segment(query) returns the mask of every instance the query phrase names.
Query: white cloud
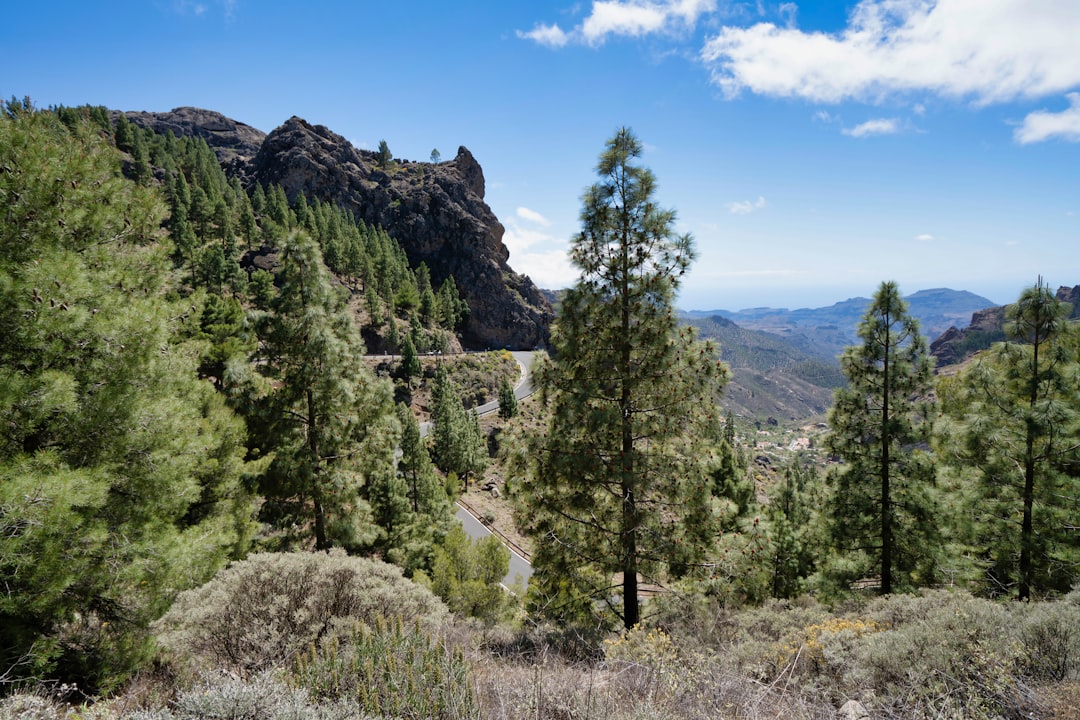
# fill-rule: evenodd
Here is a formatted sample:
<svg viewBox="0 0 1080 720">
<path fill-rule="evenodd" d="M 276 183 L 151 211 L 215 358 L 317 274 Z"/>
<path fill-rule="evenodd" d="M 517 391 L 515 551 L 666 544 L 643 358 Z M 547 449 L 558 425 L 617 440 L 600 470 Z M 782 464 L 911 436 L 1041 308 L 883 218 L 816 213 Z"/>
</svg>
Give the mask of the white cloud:
<svg viewBox="0 0 1080 720">
<path fill-rule="evenodd" d="M 705 44 L 700 57 L 710 67 L 714 82 L 731 98 L 746 90 L 763 95 L 803 98 L 818 102 L 837 102 L 847 99 L 874 100 L 897 93 L 926 92 L 953 97 L 971 97 L 981 104 L 1040 97 L 1069 90 L 1080 84 L 1080 43 L 1076 43 L 1076 30 L 1080 25 L 1080 3 L 1019 0 L 861 0 L 851 13 L 847 27 L 839 33 L 806 32 L 762 22 L 748 27 L 725 27 Z"/>
<path fill-rule="evenodd" d="M 553 250 L 548 252 L 538 253 L 523 253 L 512 259 L 512 266 L 516 272 L 529 276 L 538 287 L 546 289 L 556 290 L 571 287 L 578 278 L 579 273 L 571 264 L 566 251 Z"/>
<path fill-rule="evenodd" d="M 551 221 L 540 213 L 525 207 L 518 207 L 516 210 L 517 217 L 542 226 L 547 227 L 551 225 Z"/>
<path fill-rule="evenodd" d="M 513 257 L 516 252 L 522 252 L 528 248 L 547 243 L 553 242 L 553 237 L 541 231 L 522 228 L 512 221 L 506 225 L 503 241 Z"/>
<path fill-rule="evenodd" d="M 894 119 L 875 119 L 860 124 L 852 128 L 846 128 L 841 131 L 844 134 L 853 137 L 859 138 L 876 135 L 894 134 L 899 132 L 899 123 Z"/>
<path fill-rule="evenodd" d="M 611 2 L 594 2 L 592 14 L 581 25 L 581 31 L 586 41 L 591 45 L 602 43 L 609 34 L 619 35 L 638 36 L 654 32 L 662 28 L 666 20 L 666 16 L 662 8 L 650 3 L 646 4 Z"/>
<path fill-rule="evenodd" d="M 578 276 L 578 272 L 570 262 L 565 242 L 561 242 L 542 231 L 523 228 L 514 221 L 508 221 L 503 241 L 510 253 L 509 263 L 516 272 L 527 275 L 540 287 L 550 289 L 560 289 L 572 285 Z M 529 215 L 542 216 L 526 208 L 518 208 L 517 216 L 533 222 Z"/>
<path fill-rule="evenodd" d="M 592 3 L 590 14 L 577 26 L 569 32 L 564 31 L 557 25 L 538 24 L 529 32 L 517 31 L 517 37 L 524 39 L 529 39 L 551 48 L 560 48 L 571 42 L 577 42 L 595 46 L 601 45 L 611 36 L 639 37 L 658 32 L 672 32 L 682 28 L 692 28 L 700 16 L 716 11 L 716 0 L 599 0 Z"/>
<path fill-rule="evenodd" d="M 519 30 L 516 33 L 519 38 L 533 40 L 539 44 L 550 48 L 557 49 L 564 46 L 568 43 L 569 39 L 568 35 L 556 24 L 549 25 L 537 24 L 531 31 L 525 32 Z"/>
<path fill-rule="evenodd" d="M 758 210 L 765 208 L 767 204 L 764 198 L 760 196 L 756 201 L 748 201 L 750 200 L 729 203 L 728 208 L 730 213 L 740 215 L 749 214 Z"/>
<path fill-rule="evenodd" d="M 1067 109 L 1058 113 L 1043 110 L 1030 113 L 1025 119 L 1022 126 L 1014 130 L 1014 139 L 1021 144 L 1027 144 L 1057 138 L 1073 142 L 1080 142 L 1080 93 L 1075 92 L 1066 94 L 1071 106 Z"/>
<path fill-rule="evenodd" d="M 915 236 L 915 240 L 922 242 L 930 242 L 935 239 L 933 235 L 925 233 Z"/>
</svg>

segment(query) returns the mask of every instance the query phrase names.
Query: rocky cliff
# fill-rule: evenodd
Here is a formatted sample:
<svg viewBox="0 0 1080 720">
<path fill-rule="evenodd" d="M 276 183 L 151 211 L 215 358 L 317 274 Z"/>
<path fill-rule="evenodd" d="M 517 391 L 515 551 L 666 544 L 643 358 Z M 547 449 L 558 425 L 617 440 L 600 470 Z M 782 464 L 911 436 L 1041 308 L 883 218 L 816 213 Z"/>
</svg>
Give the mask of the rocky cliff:
<svg viewBox="0 0 1080 720">
<path fill-rule="evenodd" d="M 375 153 L 358 149 L 327 128 L 293 117 L 268 135 L 217 113 L 191 108 L 179 108 L 168 113 L 125 113 L 132 122 L 162 132 L 202 137 L 213 148 L 229 175 L 239 175 L 246 183 L 281 184 L 291 201 L 299 194 L 339 204 L 369 224 L 382 226 L 405 250 L 413 266 L 426 262 L 436 286 L 451 274 L 471 311 L 462 335 L 467 346 L 481 348 L 496 347 L 529 348 L 546 343 L 552 315 L 551 305 L 528 277 L 515 272 L 508 263 L 509 253 L 502 241 L 504 228 L 484 201 L 485 181 L 481 166 L 466 148 L 460 147 L 454 160 L 436 163 L 395 160 L 382 167 Z"/>
<path fill-rule="evenodd" d="M 1007 305 L 983 309 L 975 312 L 968 327 L 961 329 L 952 326 L 932 342 L 930 348 L 939 368 L 961 362 L 981 350 L 988 348 L 991 344 L 1005 339 L 1004 327 L 1006 319 Z M 1055 295 L 1058 300 L 1072 304 L 1072 320 L 1080 319 L 1080 285 L 1073 287 L 1059 287 Z"/>
</svg>

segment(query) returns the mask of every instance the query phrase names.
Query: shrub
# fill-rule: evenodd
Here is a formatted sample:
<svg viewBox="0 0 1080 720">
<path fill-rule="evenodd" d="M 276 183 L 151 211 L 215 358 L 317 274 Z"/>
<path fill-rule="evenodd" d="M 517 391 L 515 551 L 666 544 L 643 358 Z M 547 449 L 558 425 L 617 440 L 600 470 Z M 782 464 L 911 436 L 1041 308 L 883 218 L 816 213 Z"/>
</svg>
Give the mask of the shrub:
<svg viewBox="0 0 1080 720">
<path fill-rule="evenodd" d="M 323 703 L 315 702 L 304 689 L 293 689 L 273 675 L 264 673 L 246 680 L 223 674 L 207 674 L 193 687 L 179 694 L 171 709 L 144 710 L 123 715 L 119 720 L 361 720 L 365 717 L 355 703 L 338 701 Z"/>
<path fill-rule="evenodd" d="M 636 696 L 650 701 L 655 698 L 666 699 L 671 697 L 685 678 L 687 670 L 680 662 L 679 653 L 670 636 L 661 629 L 647 628 L 639 624 L 632 629 L 623 631 L 618 637 L 605 641 L 605 665 L 619 675 L 629 691 Z"/>
<path fill-rule="evenodd" d="M 988 718 L 1014 716 L 1030 703 L 1020 668 L 1023 650 L 1015 634 L 1009 606 L 959 593 L 935 591 L 919 596 L 897 596 L 876 601 L 867 608 L 867 614 L 890 629 L 870 636 L 850 657 L 850 664 L 843 681 L 848 687 L 861 687 L 879 699 L 878 711 L 888 717 L 922 718 L 941 717 Z"/>
<path fill-rule="evenodd" d="M 390 621 L 380 618 L 372 626 L 356 621 L 337 625 L 296 662 L 292 680 L 321 699 L 352 702 L 365 711 L 385 717 L 451 720 L 476 716 L 476 706 L 468 676 L 469 668 L 460 651 L 449 648 L 445 642 L 435 639 L 417 622 L 408 626 L 399 619 Z"/>
<path fill-rule="evenodd" d="M 1067 601 L 1033 603 L 1028 606 L 1020 606 L 1020 621 L 1016 624 L 1022 649 L 1023 668 L 1027 676 L 1035 680 L 1063 681 L 1076 674 L 1080 666 L 1080 606 Z"/>
<path fill-rule="evenodd" d="M 402 577 L 400 569 L 379 561 L 348 556 L 340 551 L 328 553 L 257 554 L 224 569 L 208 584 L 181 594 L 171 609 L 154 626 L 160 644 L 180 667 L 214 667 L 248 676 L 277 666 L 301 652 L 329 630 L 335 620 L 351 618 L 372 624 L 380 617 L 400 617 L 407 623 L 418 621 L 432 627 L 440 626 L 449 615 L 442 603 L 427 590 Z"/>
<path fill-rule="evenodd" d="M 821 616 L 821 608 L 799 608 L 777 603 L 738 614 L 738 640 L 734 647 L 742 668 L 764 685 L 796 693 L 809 705 L 838 707 L 850 698 L 859 699 L 874 717 L 913 719 L 947 717 L 973 718 L 1026 717 L 1040 710 L 1026 681 L 1059 678 L 1075 670 L 1076 644 L 1072 628 L 1080 627 L 1080 611 L 1068 602 L 1027 605 L 997 603 L 956 592 L 932 591 L 919 596 L 901 595 L 875 599 L 862 607 L 832 616 Z"/>
<path fill-rule="evenodd" d="M 457 524 L 446 536 L 442 544 L 435 549 L 431 581 L 431 588 L 446 604 L 452 612 L 481 619 L 488 625 L 492 625 L 512 612 L 518 605 L 517 599 L 503 588 L 502 581 L 508 572 L 510 553 L 497 537 L 490 535 L 475 541 L 469 538 L 461 526 Z"/>
</svg>

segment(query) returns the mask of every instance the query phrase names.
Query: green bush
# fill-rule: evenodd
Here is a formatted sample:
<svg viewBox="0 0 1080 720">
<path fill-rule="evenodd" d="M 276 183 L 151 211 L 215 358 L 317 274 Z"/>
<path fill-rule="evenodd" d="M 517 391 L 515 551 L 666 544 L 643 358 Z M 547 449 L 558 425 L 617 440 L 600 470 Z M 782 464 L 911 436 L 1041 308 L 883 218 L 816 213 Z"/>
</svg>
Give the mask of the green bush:
<svg viewBox="0 0 1080 720">
<path fill-rule="evenodd" d="M 229 566 L 204 586 L 181 594 L 169 612 L 153 626 L 160 644 L 180 669 L 213 667 L 245 676 L 284 665 L 329 631 L 334 622 L 352 618 L 372 625 L 378 618 L 399 617 L 409 624 L 418 621 L 431 628 L 439 627 L 449 617 L 444 605 L 426 589 L 404 578 L 399 568 L 379 561 L 349 556 L 340 551 L 325 553 L 258 554 Z"/>
<path fill-rule="evenodd" d="M 357 621 L 336 625 L 296 663 L 292 681 L 321 700 L 353 702 L 364 711 L 384 717 L 451 720 L 476 716 L 476 705 L 469 680 L 469 668 L 460 650 L 451 649 L 444 641 L 432 637 L 418 622 L 408 626 L 399 619 L 391 621 L 380 618 L 372 625 Z"/>
<path fill-rule="evenodd" d="M 493 534 L 475 541 L 468 537 L 462 526 L 458 525 L 451 529 L 440 546 L 436 547 L 431 577 L 431 589 L 455 614 L 479 618 L 490 626 L 512 613 L 521 603 L 501 585 L 509 570 L 510 551 Z"/>
<path fill-rule="evenodd" d="M 1019 665 L 1023 650 L 1011 630 L 1012 621 L 1007 606 L 963 594 L 937 591 L 918 597 L 901 596 L 880 601 L 869 608 L 868 614 L 886 629 L 869 637 L 848 656 L 844 680 L 849 686 L 866 688 L 882 700 L 880 709 L 891 714 L 911 718 L 958 717 L 973 718 L 991 718 L 1010 715 L 1027 702 Z"/>
</svg>

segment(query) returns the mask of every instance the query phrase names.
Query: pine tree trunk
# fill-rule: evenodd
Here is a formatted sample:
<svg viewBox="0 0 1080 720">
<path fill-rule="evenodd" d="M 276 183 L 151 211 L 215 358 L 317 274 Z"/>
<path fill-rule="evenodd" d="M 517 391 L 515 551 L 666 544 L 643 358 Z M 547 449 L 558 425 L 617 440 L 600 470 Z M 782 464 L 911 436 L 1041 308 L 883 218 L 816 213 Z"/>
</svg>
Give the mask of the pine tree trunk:
<svg viewBox="0 0 1080 720">
<path fill-rule="evenodd" d="M 309 389 L 307 393 L 307 404 L 308 414 L 307 421 L 308 443 L 313 465 L 312 476 L 312 491 L 316 549 L 321 550 L 328 549 L 325 518 L 322 500 L 322 491 L 320 474 L 321 466 L 319 455 L 318 435 L 316 425 L 316 405 L 313 391 Z"/>
<path fill-rule="evenodd" d="M 629 229 L 624 226 L 622 248 L 622 266 L 620 295 L 622 332 L 621 362 L 623 382 L 620 396 L 622 472 L 621 488 L 623 501 L 622 535 L 624 611 L 624 627 L 631 629 L 638 624 L 640 618 L 637 580 L 638 560 L 636 538 L 638 521 L 636 503 L 633 458 L 634 444 L 632 420 L 632 410 L 633 396 L 627 383 L 631 376 L 630 315 L 629 263 L 628 248 Z"/>
<path fill-rule="evenodd" d="M 889 334 L 886 332 L 884 357 L 882 404 L 880 473 L 881 481 L 881 595 L 887 595 L 892 593 L 892 571 L 893 533 L 891 512 L 890 461 L 889 404 L 890 394 L 890 354 L 891 350 Z"/>
<path fill-rule="evenodd" d="M 1033 514 L 1035 471 L 1034 442 L 1035 431 L 1029 419 L 1025 439 L 1024 487 L 1022 500 L 1023 504 L 1023 514 L 1021 534 L 1021 551 L 1019 565 L 1020 580 L 1018 590 L 1018 600 L 1029 600 L 1034 577 L 1032 552 L 1033 534 Z M 1033 341 L 1032 357 L 1032 374 L 1029 393 L 1029 418 L 1033 417 L 1035 412 L 1038 398 L 1039 358 L 1040 339 L 1037 332 Z"/>
</svg>

